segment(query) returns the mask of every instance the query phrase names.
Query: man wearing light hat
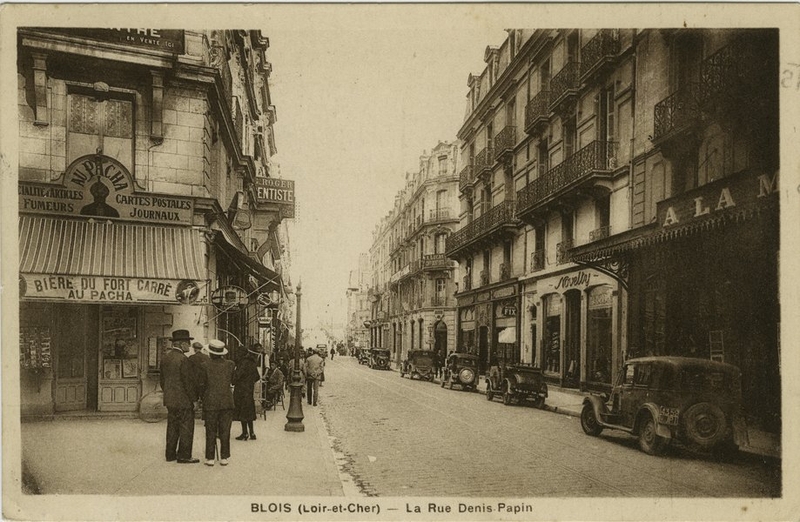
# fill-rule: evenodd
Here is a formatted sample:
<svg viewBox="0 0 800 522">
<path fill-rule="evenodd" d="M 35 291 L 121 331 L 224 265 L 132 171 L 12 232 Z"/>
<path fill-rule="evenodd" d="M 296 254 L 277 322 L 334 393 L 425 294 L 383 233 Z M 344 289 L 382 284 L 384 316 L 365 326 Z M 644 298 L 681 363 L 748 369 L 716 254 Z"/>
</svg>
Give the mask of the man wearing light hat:
<svg viewBox="0 0 800 522">
<path fill-rule="evenodd" d="M 168 412 L 166 436 L 166 450 L 165 455 L 168 462 L 176 461 L 182 464 L 198 463 L 199 459 L 192 458 L 192 452 L 194 428 L 194 385 L 190 364 L 185 354 L 189 349 L 192 338 L 187 330 L 175 330 L 172 334 L 171 340 L 173 345 L 163 356 L 160 369 L 160 382 L 164 395 L 163 402 Z"/>
<path fill-rule="evenodd" d="M 206 436 L 205 453 L 205 464 L 212 467 L 215 463 L 216 438 L 220 438 L 220 464 L 226 466 L 230 457 L 230 433 L 234 407 L 234 403 L 231 385 L 235 366 L 233 362 L 222 357 L 229 352 L 223 342 L 213 338 L 208 345 L 209 360 L 205 367 L 204 381 L 202 385 L 203 392 L 203 417 L 205 421 Z"/>
</svg>

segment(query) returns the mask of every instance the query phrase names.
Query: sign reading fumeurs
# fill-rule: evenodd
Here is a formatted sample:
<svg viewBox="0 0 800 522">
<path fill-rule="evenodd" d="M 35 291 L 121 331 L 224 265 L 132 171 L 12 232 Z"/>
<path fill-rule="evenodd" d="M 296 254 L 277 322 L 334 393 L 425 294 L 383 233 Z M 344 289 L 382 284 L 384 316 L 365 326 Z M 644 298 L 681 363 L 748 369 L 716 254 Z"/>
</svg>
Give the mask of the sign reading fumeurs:
<svg viewBox="0 0 800 522">
<path fill-rule="evenodd" d="M 43 183 L 19 182 L 18 191 L 20 212 L 33 213 L 80 215 L 94 217 L 175 224 L 192 224 L 193 201 L 188 198 L 148 193 L 135 193 L 131 175 L 123 165 L 111 157 L 100 155 L 88 155 L 77 159 L 66 169 L 61 185 Z"/>
<path fill-rule="evenodd" d="M 280 206 L 283 217 L 292 218 L 295 216 L 295 185 L 293 180 L 289 180 L 274 178 L 257 177 L 255 180 L 255 195 L 257 203 L 262 204 L 275 204 Z"/>
</svg>

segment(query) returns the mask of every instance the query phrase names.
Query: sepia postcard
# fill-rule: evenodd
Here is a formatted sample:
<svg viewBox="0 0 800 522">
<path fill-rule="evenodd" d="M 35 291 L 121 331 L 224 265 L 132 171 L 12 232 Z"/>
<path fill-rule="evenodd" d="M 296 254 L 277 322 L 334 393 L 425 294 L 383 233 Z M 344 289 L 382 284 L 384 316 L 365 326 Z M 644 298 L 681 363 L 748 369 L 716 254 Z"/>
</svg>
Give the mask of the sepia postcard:
<svg viewBox="0 0 800 522">
<path fill-rule="evenodd" d="M 0 145 L 2 306 L 3 518 L 11 520 L 744 520 L 798 520 L 798 499 L 798 274 L 800 70 L 800 9 L 794 4 L 297 3 L 229 4 L 7 4 L 0 7 Z"/>
</svg>

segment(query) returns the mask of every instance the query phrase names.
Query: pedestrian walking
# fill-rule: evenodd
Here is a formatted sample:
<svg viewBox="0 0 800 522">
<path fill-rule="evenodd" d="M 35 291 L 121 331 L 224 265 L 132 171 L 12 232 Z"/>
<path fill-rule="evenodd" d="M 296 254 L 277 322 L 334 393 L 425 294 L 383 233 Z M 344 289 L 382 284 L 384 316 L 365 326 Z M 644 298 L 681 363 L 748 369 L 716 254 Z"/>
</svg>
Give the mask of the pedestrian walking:
<svg viewBox="0 0 800 522">
<path fill-rule="evenodd" d="M 260 380 L 256 359 L 260 354 L 260 343 L 245 351 L 239 359 L 234 372 L 233 379 L 234 390 L 233 394 L 234 402 L 234 416 L 241 424 L 243 433 L 235 439 L 245 441 L 249 439 L 256 440 L 256 436 L 253 427 L 253 422 L 256 418 L 254 391 L 255 383 Z"/>
<path fill-rule="evenodd" d="M 337 352 L 335 347 L 332 347 L 331 350 L 331 360 L 333 360 Z"/>
<path fill-rule="evenodd" d="M 435 350 L 433 357 L 433 367 L 434 377 L 439 378 L 441 374 L 442 359 L 440 350 Z"/>
<path fill-rule="evenodd" d="M 160 374 L 160 383 L 164 393 L 163 404 L 168 410 L 166 433 L 166 445 L 165 456 L 167 462 L 176 461 L 181 464 L 198 463 L 199 459 L 192 458 L 192 452 L 194 429 L 194 398 L 198 384 L 194 380 L 191 369 L 191 364 L 185 354 L 189 349 L 192 338 L 187 330 L 174 330 L 171 338 L 172 348 L 165 353 L 161 361 Z"/>
<path fill-rule="evenodd" d="M 319 380 L 322 376 L 324 368 L 324 360 L 322 357 L 312 350 L 312 354 L 306 358 L 304 366 L 307 390 L 307 400 L 308 404 L 316 406 L 317 405 L 319 385 Z"/>
<path fill-rule="evenodd" d="M 205 445 L 205 464 L 212 467 L 215 463 L 216 439 L 220 439 L 220 464 L 224 466 L 228 464 L 230 456 L 230 433 L 234 407 L 234 402 L 231 388 L 235 366 L 233 362 L 223 358 L 228 352 L 223 342 L 216 339 L 209 341 L 208 348 L 210 359 L 206 366 L 203 400 L 206 436 Z"/>
</svg>

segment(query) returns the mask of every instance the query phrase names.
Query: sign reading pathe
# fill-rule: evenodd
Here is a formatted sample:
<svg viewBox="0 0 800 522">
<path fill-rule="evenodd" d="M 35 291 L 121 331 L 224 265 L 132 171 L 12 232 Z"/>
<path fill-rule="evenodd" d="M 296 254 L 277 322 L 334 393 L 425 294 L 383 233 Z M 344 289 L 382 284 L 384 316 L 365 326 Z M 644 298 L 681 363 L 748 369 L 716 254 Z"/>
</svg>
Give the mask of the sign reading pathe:
<svg viewBox="0 0 800 522">
<path fill-rule="evenodd" d="M 102 155 L 86 155 L 72 162 L 66 170 L 61 185 L 26 182 L 19 182 L 19 212 L 34 213 L 79 215 L 170 224 L 192 224 L 193 201 L 188 198 L 148 193 L 135 193 L 131 174 L 122 164 L 113 158 Z"/>
<path fill-rule="evenodd" d="M 258 204 L 277 204 L 280 208 L 282 217 L 291 218 L 295 217 L 295 182 L 291 180 L 272 178 L 257 177 L 255 180 L 256 200 Z"/>
</svg>

